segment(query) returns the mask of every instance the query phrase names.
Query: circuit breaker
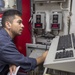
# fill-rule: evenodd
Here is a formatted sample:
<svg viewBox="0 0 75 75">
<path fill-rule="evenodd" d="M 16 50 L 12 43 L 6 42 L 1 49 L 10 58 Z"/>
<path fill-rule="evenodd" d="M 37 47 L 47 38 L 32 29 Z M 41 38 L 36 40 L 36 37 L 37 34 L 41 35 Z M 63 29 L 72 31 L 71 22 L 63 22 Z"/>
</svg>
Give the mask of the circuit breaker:
<svg viewBox="0 0 75 75">
<path fill-rule="evenodd" d="M 50 15 L 50 26 L 51 30 L 62 30 L 62 12 L 60 11 L 52 11 Z"/>
<path fill-rule="evenodd" d="M 37 13 L 33 15 L 33 28 L 36 29 L 44 29 L 45 27 L 45 14 L 39 13 Z"/>
</svg>

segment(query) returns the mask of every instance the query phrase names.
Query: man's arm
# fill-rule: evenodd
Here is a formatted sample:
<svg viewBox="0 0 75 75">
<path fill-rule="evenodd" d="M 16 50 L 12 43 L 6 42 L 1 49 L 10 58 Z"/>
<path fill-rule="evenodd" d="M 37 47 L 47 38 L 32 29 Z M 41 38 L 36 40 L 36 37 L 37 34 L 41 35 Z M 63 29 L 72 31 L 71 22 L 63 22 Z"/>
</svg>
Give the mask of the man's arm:
<svg viewBox="0 0 75 75">
<path fill-rule="evenodd" d="M 43 56 L 41 56 L 37 58 L 36 57 L 37 65 L 38 65 L 44 62 L 45 58 L 46 58 L 48 51 L 45 52 L 41 55 Z M 12 72 L 16 73 L 15 72 L 17 67 L 14 65 L 10 65 L 9 69 L 10 73 L 10 75 L 12 75 Z"/>
</svg>

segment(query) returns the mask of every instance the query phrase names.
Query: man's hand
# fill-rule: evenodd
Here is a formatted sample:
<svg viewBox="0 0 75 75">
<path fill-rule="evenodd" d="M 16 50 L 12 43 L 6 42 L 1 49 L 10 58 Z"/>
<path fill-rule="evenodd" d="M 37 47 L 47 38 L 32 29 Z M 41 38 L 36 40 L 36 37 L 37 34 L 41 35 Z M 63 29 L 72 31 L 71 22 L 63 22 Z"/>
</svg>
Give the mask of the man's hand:
<svg viewBox="0 0 75 75">
<path fill-rule="evenodd" d="M 17 67 L 14 65 L 10 65 L 9 67 L 10 75 L 12 75 L 12 73 L 15 73 Z"/>
<path fill-rule="evenodd" d="M 48 51 L 45 51 L 42 55 L 44 58 L 45 59 L 48 53 Z"/>
<path fill-rule="evenodd" d="M 45 51 L 40 57 L 36 58 L 37 64 L 38 65 L 44 62 L 45 59 L 48 53 L 48 51 Z"/>
</svg>

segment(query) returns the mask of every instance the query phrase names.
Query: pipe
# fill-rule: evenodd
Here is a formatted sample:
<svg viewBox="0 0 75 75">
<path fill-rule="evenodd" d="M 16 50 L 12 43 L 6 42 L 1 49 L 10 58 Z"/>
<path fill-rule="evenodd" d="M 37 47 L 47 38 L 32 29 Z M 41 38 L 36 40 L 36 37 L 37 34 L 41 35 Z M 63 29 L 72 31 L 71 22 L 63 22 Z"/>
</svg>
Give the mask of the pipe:
<svg viewBox="0 0 75 75">
<path fill-rule="evenodd" d="M 54 1 L 49 1 L 52 3 L 64 2 L 67 0 L 58 1 L 60 0 L 56 0 Z"/>
</svg>

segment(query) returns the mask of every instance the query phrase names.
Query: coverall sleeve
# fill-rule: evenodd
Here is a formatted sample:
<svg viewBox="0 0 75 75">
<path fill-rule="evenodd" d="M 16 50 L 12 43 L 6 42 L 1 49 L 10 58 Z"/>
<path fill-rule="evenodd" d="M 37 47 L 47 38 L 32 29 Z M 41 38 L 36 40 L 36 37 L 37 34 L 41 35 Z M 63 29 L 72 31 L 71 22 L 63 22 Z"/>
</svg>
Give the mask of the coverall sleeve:
<svg viewBox="0 0 75 75">
<path fill-rule="evenodd" d="M 2 44 L 2 48 L 1 55 L 2 61 L 7 64 L 14 64 L 21 67 L 24 71 L 25 69 L 25 72 L 29 71 L 34 69 L 37 65 L 36 59 L 32 58 L 26 57 L 18 51 L 14 43 L 12 42 L 8 42 L 7 40 L 7 42 Z"/>
</svg>

